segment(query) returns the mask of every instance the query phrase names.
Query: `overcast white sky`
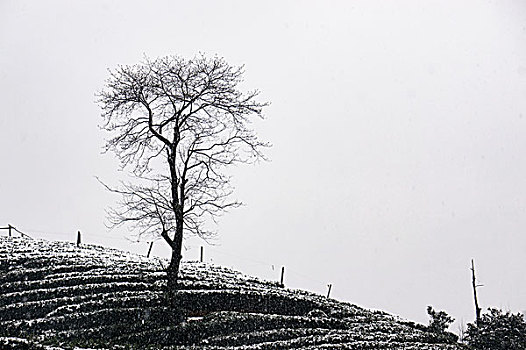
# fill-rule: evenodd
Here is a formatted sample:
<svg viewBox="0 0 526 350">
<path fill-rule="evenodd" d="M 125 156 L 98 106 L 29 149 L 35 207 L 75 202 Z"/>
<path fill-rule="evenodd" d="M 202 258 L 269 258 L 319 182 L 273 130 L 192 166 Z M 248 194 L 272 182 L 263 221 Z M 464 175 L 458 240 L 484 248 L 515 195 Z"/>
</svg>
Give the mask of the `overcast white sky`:
<svg viewBox="0 0 526 350">
<path fill-rule="evenodd" d="M 100 154 L 105 134 L 99 130 L 100 112 L 93 95 L 103 87 L 108 68 L 140 61 L 144 54 L 154 57 L 172 54 L 192 56 L 199 52 L 222 55 L 230 64 L 246 64 L 245 87 L 261 89 L 263 99 L 273 103 L 266 110 L 266 120 L 256 125 L 262 138 L 273 142 L 269 163 L 233 169 L 237 197 L 247 205 L 228 214 L 220 221 L 218 246 L 205 249 L 207 259 L 259 276 L 278 279 L 280 265 L 287 268 L 286 285 L 326 294 L 326 284 L 333 283 L 332 296 L 366 307 L 382 309 L 416 321 L 427 322 L 426 305 L 432 305 L 468 322 L 474 320 L 469 264 L 474 257 L 482 287 L 479 292 L 482 307 L 498 306 L 513 311 L 525 310 L 526 271 L 526 6 L 523 1 L 315 1 L 0 1 L 0 227 L 10 223 L 37 237 L 73 240 L 79 228 L 87 241 L 146 253 L 147 243 L 128 244 L 125 229 L 106 232 L 104 209 L 117 201 L 96 182 L 94 175 L 115 183 L 120 176 L 114 156 Z M 184 259 L 197 259 L 200 241 L 188 241 Z M 157 254 L 167 254 L 160 241 L 153 250 Z"/>
</svg>

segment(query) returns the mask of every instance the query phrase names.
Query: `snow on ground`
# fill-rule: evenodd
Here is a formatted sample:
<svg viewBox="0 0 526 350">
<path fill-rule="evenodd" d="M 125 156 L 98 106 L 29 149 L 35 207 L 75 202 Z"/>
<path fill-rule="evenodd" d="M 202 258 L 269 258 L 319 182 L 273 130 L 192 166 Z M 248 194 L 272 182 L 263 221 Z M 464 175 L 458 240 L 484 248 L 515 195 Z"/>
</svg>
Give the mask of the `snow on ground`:
<svg viewBox="0 0 526 350">
<path fill-rule="evenodd" d="M 424 326 L 405 321 L 380 311 L 369 311 L 348 303 L 343 303 L 304 291 L 283 288 L 278 283 L 260 280 L 220 266 L 194 262 L 182 262 L 180 289 L 170 303 L 164 296 L 165 283 L 163 270 L 168 261 L 91 245 L 77 246 L 73 243 L 0 237 L 0 347 L 5 348 L 50 349 L 78 347 L 85 348 L 113 348 L 126 347 L 164 349 L 282 349 L 286 348 L 319 349 L 459 349 L 452 336 L 429 333 Z"/>
</svg>

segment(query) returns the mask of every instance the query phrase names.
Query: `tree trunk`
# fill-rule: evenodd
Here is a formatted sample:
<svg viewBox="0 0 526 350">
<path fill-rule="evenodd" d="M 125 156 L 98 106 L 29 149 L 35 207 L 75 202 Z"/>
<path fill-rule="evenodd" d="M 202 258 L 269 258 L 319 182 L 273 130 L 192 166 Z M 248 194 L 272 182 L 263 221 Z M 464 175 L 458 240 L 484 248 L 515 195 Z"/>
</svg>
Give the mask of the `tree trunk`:
<svg viewBox="0 0 526 350">
<path fill-rule="evenodd" d="M 471 262 L 472 268 L 471 266 L 472 276 L 472 283 L 474 299 L 476 316 L 476 325 L 480 327 L 480 321 L 481 315 L 480 317 L 481 312 L 481 308 L 479 306 L 477 296 L 477 290 L 476 292 L 477 287 L 480 287 L 476 284 L 476 280 L 474 262 L 472 258 Z"/>
<path fill-rule="evenodd" d="M 178 272 L 179 272 L 180 262 L 182 257 L 180 251 L 172 250 L 172 253 L 170 263 L 167 269 L 167 285 L 169 290 L 172 291 L 176 290 L 177 288 Z"/>
<path fill-rule="evenodd" d="M 170 263 L 167 269 L 167 283 L 168 291 L 171 293 L 177 290 L 178 275 L 180 267 L 180 263 L 182 258 L 182 234 L 181 230 L 177 230 L 176 234 L 173 241 L 172 240 L 173 244 L 171 245 L 172 251 Z"/>
<path fill-rule="evenodd" d="M 169 145 L 172 147 L 167 152 L 167 159 L 170 171 L 171 181 L 172 209 L 175 215 L 176 226 L 175 230 L 175 234 L 172 241 L 166 234 L 165 237 L 172 249 L 172 254 L 170 263 L 167 269 L 167 286 L 169 295 L 177 290 L 177 286 L 178 274 L 182 257 L 183 216 L 182 205 L 179 200 L 178 185 L 178 176 L 175 164 L 176 149 L 179 139 L 177 130 L 173 130 L 175 131 L 173 144 Z"/>
</svg>

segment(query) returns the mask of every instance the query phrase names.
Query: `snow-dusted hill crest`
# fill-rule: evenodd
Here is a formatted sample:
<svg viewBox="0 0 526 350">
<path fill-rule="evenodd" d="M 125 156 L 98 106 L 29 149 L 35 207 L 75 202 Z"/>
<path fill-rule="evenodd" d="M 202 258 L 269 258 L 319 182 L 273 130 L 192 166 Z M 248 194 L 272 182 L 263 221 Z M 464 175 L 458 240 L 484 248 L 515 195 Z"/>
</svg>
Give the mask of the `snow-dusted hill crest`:
<svg viewBox="0 0 526 350">
<path fill-rule="evenodd" d="M 165 285 L 163 268 L 166 261 L 87 244 L 79 247 L 72 243 L 0 237 L 0 349 L 31 349 L 83 347 L 96 348 L 209 349 L 459 349 L 451 337 L 427 332 L 424 326 L 404 321 L 383 312 L 372 311 L 303 291 L 282 288 L 278 283 L 259 280 L 222 267 L 194 262 L 182 263 L 181 288 L 175 301 L 169 304 L 164 298 L 163 289 Z"/>
</svg>

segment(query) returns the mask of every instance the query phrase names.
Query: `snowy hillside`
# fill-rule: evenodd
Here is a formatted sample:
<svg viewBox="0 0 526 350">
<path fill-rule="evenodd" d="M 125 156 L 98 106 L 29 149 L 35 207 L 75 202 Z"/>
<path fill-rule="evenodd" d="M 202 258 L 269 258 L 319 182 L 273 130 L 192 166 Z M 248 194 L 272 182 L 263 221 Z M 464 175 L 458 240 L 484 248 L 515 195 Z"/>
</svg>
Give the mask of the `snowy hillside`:
<svg viewBox="0 0 526 350">
<path fill-rule="evenodd" d="M 182 263 L 182 289 L 178 292 L 176 301 L 169 306 L 163 298 L 163 269 L 168 262 L 96 246 L 77 246 L 71 243 L 0 237 L 0 348 L 19 348 L 32 349 L 80 347 L 109 349 L 124 347 L 162 349 L 265 349 L 460 349 L 449 337 L 427 332 L 423 326 L 403 321 L 386 313 L 369 311 L 350 304 L 338 302 L 315 294 L 283 288 L 277 283 L 259 280 L 222 267 L 193 262 Z"/>
</svg>

